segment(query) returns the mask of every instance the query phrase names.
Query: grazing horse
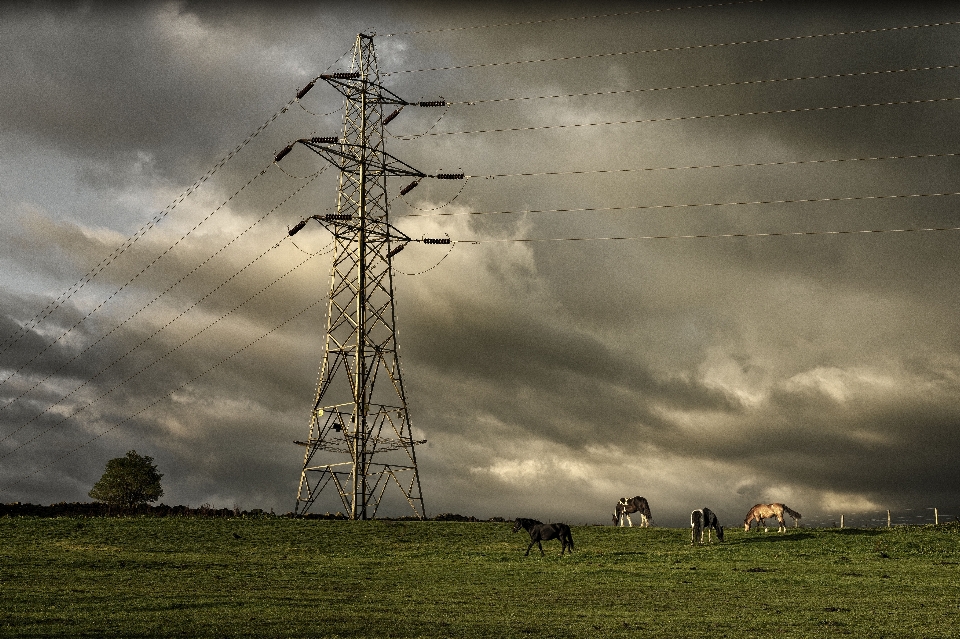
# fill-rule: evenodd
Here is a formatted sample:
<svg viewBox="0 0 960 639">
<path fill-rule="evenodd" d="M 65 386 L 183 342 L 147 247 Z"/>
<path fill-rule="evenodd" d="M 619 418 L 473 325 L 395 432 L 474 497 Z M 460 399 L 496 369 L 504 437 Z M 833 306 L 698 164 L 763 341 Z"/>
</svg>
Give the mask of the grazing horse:
<svg viewBox="0 0 960 639">
<path fill-rule="evenodd" d="M 703 530 L 707 530 L 708 539 L 708 543 L 711 542 L 711 529 L 715 530 L 720 542 L 724 541 L 723 527 L 719 525 L 716 515 L 709 509 L 705 507 L 702 509 L 692 511 L 691 516 L 692 538 L 691 545 L 702 543 Z"/>
<path fill-rule="evenodd" d="M 775 517 L 779 523 L 778 532 L 785 532 L 786 529 L 784 517 L 785 512 L 793 518 L 794 522 L 794 527 L 798 527 L 802 515 L 781 503 L 775 503 L 773 504 L 757 504 L 749 511 L 744 521 L 744 530 L 749 531 L 751 523 L 756 521 L 758 529 L 765 525 L 764 520 L 767 518 Z"/>
<path fill-rule="evenodd" d="M 647 500 L 643 497 L 638 496 L 631 498 L 623 497 L 618 501 L 613 518 L 613 523 L 622 527 L 624 517 L 632 528 L 632 521 L 629 516 L 630 514 L 639 513 L 641 517 L 640 527 L 649 527 L 652 523 L 652 515 Z"/>
<path fill-rule="evenodd" d="M 561 557 L 568 548 L 571 555 L 574 549 L 574 543 L 569 525 L 561 523 L 544 524 L 536 519 L 517 518 L 513 530 L 513 534 L 523 529 L 529 533 L 531 540 L 524 556 L 528 556 L 531 549 L 535 542 L 540 549 L 541 555 L 545 555 L 541 542 L 553 539 L 559 539 L 562 545 Z"/>
</svg>

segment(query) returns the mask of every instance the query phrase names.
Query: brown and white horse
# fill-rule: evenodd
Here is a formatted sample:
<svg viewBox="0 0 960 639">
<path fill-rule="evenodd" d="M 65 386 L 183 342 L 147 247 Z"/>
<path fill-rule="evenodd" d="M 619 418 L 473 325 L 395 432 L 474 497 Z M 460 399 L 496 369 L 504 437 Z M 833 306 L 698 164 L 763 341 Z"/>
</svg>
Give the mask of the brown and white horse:
<svg viewBox="0 0 960 639">
<path fill-rule="evenodd" d="M 691 544 L 701 544 L 704 530 L 707 530 L 708 540 L 708 544 L 711 540 L 711 529 L 716 531 L 719 542 L 724 542 L 724 536 L 723 527 L 719 525 L 716 515 L 708 508 L 704 507 L 703 509 L 695 510 L 691 513 L 692 540 Z"/>
<path fill-rule="evenodd" d="M 801 514 L 793 510 L 781 503 L 774 503 L 772 504 L 757 504 L 749 511 L 744 521 L 744 530 L 749 531 L 751 523 L 756 522 L 758 529 L 765 524 L 764 519 L 775 517 L 779 523 L 778 532 L 785 532 L 786 529 L 784 517 L 784 512 L 792 517 L 794 521 L 794 527 L 798 527 L 801 519 Z"/>
<path fill-rule="evenodd" d="M 637 496 L 632 498 L 623 497 L 617 503 L 613 517 L 613 523 L 622 527 L 624 518 L 626 519 L 630 527 L 632 527 L 632 521 L 629 515 L 639 513 L 641 518 L 640 527 L 648 527 L 653 523 L 652 516 L 647 500 L 641 496 Z"/>
</svg>

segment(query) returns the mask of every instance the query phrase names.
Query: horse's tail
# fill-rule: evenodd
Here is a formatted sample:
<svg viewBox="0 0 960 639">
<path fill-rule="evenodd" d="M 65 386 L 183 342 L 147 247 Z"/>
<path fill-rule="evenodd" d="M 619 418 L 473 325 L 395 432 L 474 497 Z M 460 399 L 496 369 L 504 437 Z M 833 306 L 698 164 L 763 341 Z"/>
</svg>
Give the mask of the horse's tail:
<svg viewBox="0 0 960 639">
<path fill-rule="evenodd" d="M 700 510 L 696 510 L 691 513 L 691 532 L 692 544 L 698 543 L 702 540 L 702 536 L 704 525 L 704 513 Z"/>
<path fill-rule="evenodd" d="M 563 532 L 567 542 L 569 544 L 569 548 L 571 552 L 574 550 L 574 543 L 571 530 L 568 525 L 564 525 Z"/>
<path fill-rule="evenodd" d="M 793 518 L 796 522 L 800 520 L 802 516 L 799 512 L 795 511 L 784 505 L 783 508 L 785 512 Z"/>
</svg>

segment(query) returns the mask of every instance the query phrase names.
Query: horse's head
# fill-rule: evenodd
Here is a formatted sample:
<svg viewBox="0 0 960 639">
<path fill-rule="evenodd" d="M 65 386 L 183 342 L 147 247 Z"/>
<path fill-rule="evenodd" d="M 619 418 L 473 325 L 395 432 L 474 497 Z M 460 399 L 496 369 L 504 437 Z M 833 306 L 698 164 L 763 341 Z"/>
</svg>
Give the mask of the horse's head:
<svg viewBox="0 0 960 639">
<path fill-rule="evenodd" d="M 718 539 L 721 542 L 725 541 L 724 540 L 724 530 L 722 526 L 718 526 L 716 530 Z"/>
<path fill-rule="evenodd" d="M 520 518 L 516 519 L 516 520 L 512 530 L 513 533 L 516 533 L 523 528 L 522 520 Z"/>
</svg>

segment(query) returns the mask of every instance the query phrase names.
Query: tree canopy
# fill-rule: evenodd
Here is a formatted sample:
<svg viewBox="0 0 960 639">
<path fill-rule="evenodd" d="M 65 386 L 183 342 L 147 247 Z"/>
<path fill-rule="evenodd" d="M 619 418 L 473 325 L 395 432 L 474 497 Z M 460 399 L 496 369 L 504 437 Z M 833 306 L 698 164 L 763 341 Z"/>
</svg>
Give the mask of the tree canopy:
<svg viewBox="0 0 960 639">
<path fill-rule="evenodd" d="M 89 493 L 90 498 L 115 506 L 132 507 L 158 500 L 164 494 L 160 481 L 163 475 L 159 473 L 152 457 L 138 455 L 135 450 L 131 450 L 123 457 L 112 459 L 107 462 L 105 472 Z"/>
</svg>

